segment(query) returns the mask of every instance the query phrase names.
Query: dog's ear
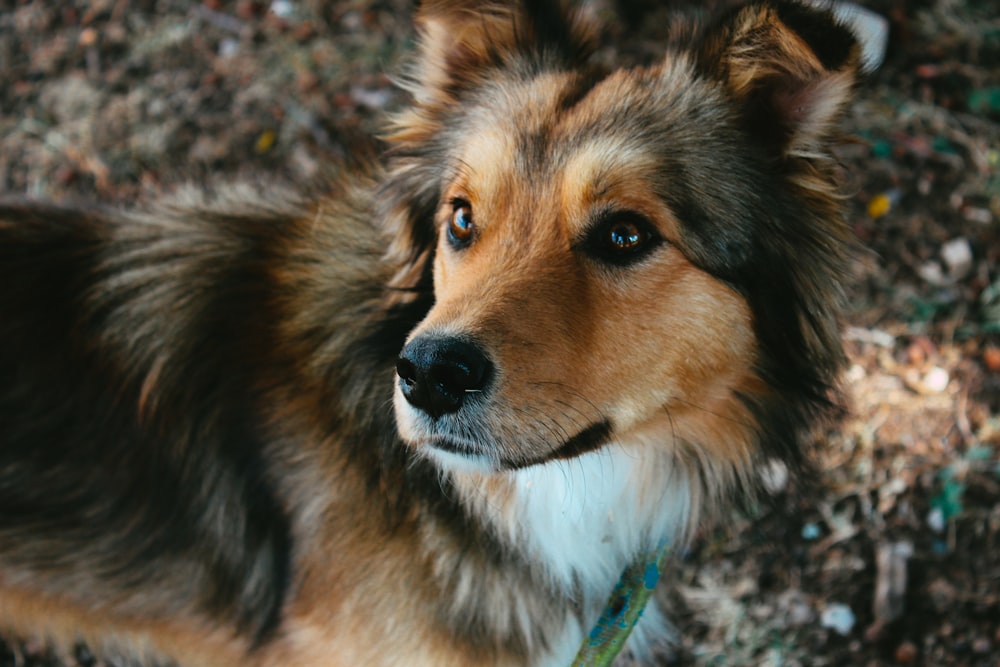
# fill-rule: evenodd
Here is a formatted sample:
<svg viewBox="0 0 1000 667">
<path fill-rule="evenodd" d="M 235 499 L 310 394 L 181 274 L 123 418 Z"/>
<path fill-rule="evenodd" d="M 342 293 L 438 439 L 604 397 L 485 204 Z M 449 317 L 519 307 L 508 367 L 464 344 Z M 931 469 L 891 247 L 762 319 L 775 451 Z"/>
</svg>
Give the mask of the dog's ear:
<svg viewBox="0 0 1000 667">
<path fill-rule="evenodd" d="M 479 87 L 507 76 L 532 77 L 544 72 L 577 67 L 590 56 L 595 33 L 580 15 L 566 8 L 561 0 L 517 0 L 510 2 L 463 0 L 425 0 L 415 16 L 419 34 L 416 57 L 399 83 L 412 94 L 413 104 L 394 116 L 385 138 L 389 142 L 391 161 L 379 195 L 380 223 L 390 236 L 389 256 L 411 264 L 421 276 L 427 274 L 416 265 L 426 261 L 436 238 L 432 218 L 440 202 L 441 179 L 450 167 L 450 147 L 463 138 L 452 135 L 456 122 L 467 109 L 466 96 Z"/>
<path fill-rule="evenodd" d="M 416 56 L 400 83 L 412 94 L 413 104 L 410 109 L 396 116 L 387 139 L 404 150 L 426 142 L 439 134 L 443 124 L 456 113 L 465 94 L 505 73 L 529 77 L 545 71 L 578 67 L 588 58 L 593 48 L 595 31 L 579 14 L 564 7 L 561 0 L 523 0 L 505 3 L 464 0 L 428 0 L 421 5 L 416 18 L 419 36 Z"/>
<path fill-rule="evenodd" d="M 817 0 L 804 4 L 781 0 L 756 0 L 732 11 L 703 33 L 695 54 L 699 74 L 722 85 L 745 134 L 768 164 L 759 169 L 771 181 L 768 192 L 761 192 L 756 215 L 760 233 L 748 235 L 746 250 L 754 257 L 732 267 L 733 281 L 742 287 L 755 314 L 755 327 L 766 359 L 782 359 L 767 370 L 771 383 L 794 396 L 807 395 L 818 404 L 829 399 L 829 384 L 844 362 L 838 316 L 843 301 L 842 282 L 848 274 L 848 255 L 853 243 L 850 227 L 844 222 L 840 177 L 831 150 L 841 137 L 838 124 L 863 67 L 861 44 L 849 28 Z"/>
<path fill-rule="evenodd" d="M 735 103 L 749 133 L 760 141 L 776 157 L 816 156 L 825 153 L 839 115 L 850 99 L 861 66 L 862 49 L 855 35 L 829 11 L 819 6 L 777 1 L 755 2 L 735 10 L 709 30 L 698 53 L 699 67 L 707 74 L 723 82 Z"/>
<path fill-rule="evenodd" d="M 495 69 L 507 66 L 520 57 L 531 70 L 576 66 L 586 59 L 593 47 L 593 31 L 580 18 L 579 14 L 566 8 L 560 0 L 523 0 L 503 3 L 468 0 L 425 0 L 419 9 L 416 20 L 420 36 L 418 55 L 412 75 L 411 88 L 417 104 L 451 103 L 465 90 L 474 87 Z"/>
</svg>

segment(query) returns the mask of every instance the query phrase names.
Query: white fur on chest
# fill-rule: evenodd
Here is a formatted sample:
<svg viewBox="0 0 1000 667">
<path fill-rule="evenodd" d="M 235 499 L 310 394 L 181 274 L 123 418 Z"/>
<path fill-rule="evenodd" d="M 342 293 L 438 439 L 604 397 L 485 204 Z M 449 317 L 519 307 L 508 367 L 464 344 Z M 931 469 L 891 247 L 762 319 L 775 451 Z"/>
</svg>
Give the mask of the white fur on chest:
<svg viewBox="0 0 1000 667">
<path fill-rule="evenodd" d="M 614 445 L 573 459 L 556 461 L 512 473 L 513 509 L 501 524 L 511 538 L 535 560 L 544 562 L 555 583 L 567 588 L 578 582 L 586 594 L 606 594 L 617 580 L 622 570 L 638 556 L 656 548 L 662 541 L 671 539 L 690 514 L 690 495 L 686 477 L 667 467 L 664 462 Z"/>
<path fill-rule="evenodd" d="M 503 474 L 505 483 L 489 485 L 481 475 L 456 473 L 457 486 L 476 511 L 531 562 L 543 566 L 554 589 L 574 597 L 588 612 L 585 624 L 595 621 L 624 568 L 665 541 L 671 542 L 684 532 L 692 513 L 692 490 L 685 467 L 677 467 L 676 458 L 657 448 L 614 445 L 568 460 L 560 460 Z M 542 664 L 569 664 L 586 630 L 571 622 Z M 641 642 L 642 626 L 663 625 L 659 612 L 651 608 L 644 616 L 637 639 Z"/>
</svg>

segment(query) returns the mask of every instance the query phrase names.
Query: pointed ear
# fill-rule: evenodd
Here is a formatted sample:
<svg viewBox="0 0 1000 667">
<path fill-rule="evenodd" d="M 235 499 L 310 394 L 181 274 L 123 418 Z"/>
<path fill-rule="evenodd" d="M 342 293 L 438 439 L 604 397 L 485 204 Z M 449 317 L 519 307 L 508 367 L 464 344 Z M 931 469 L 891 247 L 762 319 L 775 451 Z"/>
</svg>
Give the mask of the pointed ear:
<svg viewBox="0 0 1000 667">
<path fill-rule="evenodd" d="M 710 30 L 700 48 L 698 59 L 702 71 L 723 82 L 750 132 L 777 158 L 825 154 L 839 115 L 850 99 L 861 65 L 861 47 L 853 33 L 830 12 L 818 6 L 780 1 L 764 1 L 744 6 L 725 17 Z"/>
<path fill-rule="evenodd" d="M 427 0 L 421 5 L 416 18 L 420 36 L 418 55 L 409 86 L 417 103 L 422 105 L 452 101 L 462 90 L 473 87 L 492 69 L 505 66 L 522 56 L 536 68 L 541 68 L 576 65 L 586 59 L 592 49 L 592 31 L 558 0 L 523 0 L 512 2 L 477 2 L 473 0 Z"/>
<path fill-rule="evenodd" d="M 491 80 L 511 76 L 530 77 L 544 72 L 578 66 L 590 56 L 594 33 L 579 16 L 565 7 L 561 0 L 510 0 L 506 2 L 467 0 L 424 0 L 416 16 L 419 35 L 416 58 L 400 84 L 413 95 L 413 104 L 394 116 L 385 137 L 390 146 L 390 162 L 379 192 L 379 219 L 392 240 L 387 254 L 401 262 L 420 263 L 431 257 L 436 235 L 432 219 L 440 201 L 443 173 L 452 139 L 448 131 L 463 112 L 462 97 Z"/>
</svg>

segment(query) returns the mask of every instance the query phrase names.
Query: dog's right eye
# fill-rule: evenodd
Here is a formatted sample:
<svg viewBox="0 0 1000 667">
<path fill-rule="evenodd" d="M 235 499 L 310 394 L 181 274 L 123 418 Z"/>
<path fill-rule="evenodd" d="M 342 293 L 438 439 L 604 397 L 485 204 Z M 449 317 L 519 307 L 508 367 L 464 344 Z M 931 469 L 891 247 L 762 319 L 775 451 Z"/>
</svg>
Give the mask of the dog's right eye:
<svg viewBox="0 0 1000 667">
<path fill-rule="evenodd" d="M 458 249 L 464 248 L 471 244 L 474 235 L 475 227 L 473 221 L 471 204 L 463 200 L 454 200 L 452 203 L 452 213 L 450 217 L 447 232 L 447 236 L 448 240 L 452 246 Z"/>
</svg>

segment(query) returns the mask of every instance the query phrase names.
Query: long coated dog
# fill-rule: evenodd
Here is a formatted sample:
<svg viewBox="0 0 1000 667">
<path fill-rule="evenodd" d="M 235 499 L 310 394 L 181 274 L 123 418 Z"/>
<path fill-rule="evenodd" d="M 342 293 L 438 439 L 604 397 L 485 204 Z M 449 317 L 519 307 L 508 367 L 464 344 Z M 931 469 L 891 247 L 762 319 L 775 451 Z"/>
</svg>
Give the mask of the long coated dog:
<svg viewBox="0 0 1000 667">
<path fill-rule="evenodd" d="M 835 380 L 843 362 L 838 314 L 850 240 L 831 149 L 861 67 L 855 36 L 825 9 L 776 0 L 757 0 L 664 45 L 664 57 L 645 67 L 607 69 L 590 61 L 591 30 L 579 14 L 551 2 L 493 3 L 429 0 L 418 10 L 419 47 L 404 82 L 412 102 L 392 120 L 384 164 L 302 193 L 289 187 L 186 189 L 145 209 L 125 212 L 6 199 L 0 206 L 0 629 L 64 644 L 81 641 L 125 664 L 230 667 L 567 665 L 599 613 L 624 567 L 664 541 L 680 544 L 705 514 L 751 492 L 774 459 L 795 467 L 805 433 L 836 404 Z M 662 636 L 662 615 L 647 609 L 629 650 L 641 662 Z"/>
</svg>

